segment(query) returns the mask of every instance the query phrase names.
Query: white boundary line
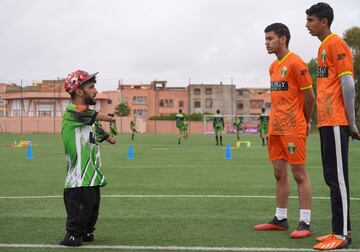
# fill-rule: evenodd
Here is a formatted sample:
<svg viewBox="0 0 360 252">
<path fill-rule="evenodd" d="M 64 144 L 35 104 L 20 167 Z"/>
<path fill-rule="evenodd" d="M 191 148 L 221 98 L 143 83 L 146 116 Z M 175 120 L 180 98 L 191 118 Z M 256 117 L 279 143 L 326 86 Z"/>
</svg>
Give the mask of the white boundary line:
<svg viewBox="0 0 360 252">
<path fill-rule="evenodd" d="M 265 195 L 180 195 L 130 195 L 120 195 L 122 194 L 116 195 L 107 195 L 105 194 L 100 197 L 105 198 L 262 198 L 273 199 L 277 196 Z M 36 199 L 57 198 L 61 198 L 64 196 L 60 195 L 46 195 L 42 196 L 0 196 L 0 199 Z M 312 197 L 312 199 L 319 200 L 328 200 L 331 198 L 327 197 Z M 360 201 L 360 198 L 355 198 L 353 197 L 349 200 L 356 201 Z M 289 196 L 290 199 L 298 199 L 298 197 L 296 196 Z"/>
<path fill-rule="evenodd" d="M 81 246 L 77 249 L 100 249 L 123 250 L 139 250 L 172 251 L 257 251 L 255 252 L 262 251 L 266 251 L 270 252 L 277 251 L 294 251 L 298 252 L 317 251 L 310 248 L 268 248 L 246 247 L 201 247 L 173 246 L 140 246 L 118 245 L 93 245 L 91 246 Z M 44 244 L 8 244 L 0 243 L 0 248 L 42 248 L 61 249 L 68 248 L 63 246 L 58 245 Z M 347 252 L 352 251 L 359 251 L 359 249 L 342 249 L 341 251 Z"/>
</svg>

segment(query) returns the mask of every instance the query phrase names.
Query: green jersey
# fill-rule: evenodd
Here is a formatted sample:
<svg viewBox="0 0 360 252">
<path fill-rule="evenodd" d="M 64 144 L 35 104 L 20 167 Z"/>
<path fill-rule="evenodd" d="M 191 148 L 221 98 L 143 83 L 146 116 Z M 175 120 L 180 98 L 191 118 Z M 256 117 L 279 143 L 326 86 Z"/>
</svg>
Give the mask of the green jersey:
<svg viewBox="0 0 360 252">
<path fill-rule="evenodd" d="M 224 127 L 224 120 L 222 115 L 216 114 L 218 115 L 214 115 L 213 120 L 213 126 L 216 127 Z"/>
<path fill-rule="evenodd" d="M 242 120 L 239 118 L 237 118 L 234 123 L 234 127 L 235 126 L 237 131 L 241 131 L 242 129 Z"/>
<path fill-rule="evenodd" d="M 182 128 L 183 126 L 184 117 L 183 114 L 179 113 L 177 114 L 176 115 L 176 127 L 178 128 Z"/>
<path fill-rule="evenodd" d="M 265 127 L 266 125 L 266 127 L 268 126 L 269 116 L 266 114 L 261 114 L 259 119 L 260 121 L 260 126 Z"/>
<path fill-rule="evenodd" d="M 67 107 L 62 120 L 62 128 L 61 132 L 64 144 L 67 167 L 67 173 L 65 179 L 65 188 L 87 187 L 98 186 L 104 186 L 107 182 L 101 171 L 101 165 L 100 152 L 98 147 L 98 143 L 104 140 L 109 136 L 101 127 L 101 123 L 95 123 L 97 112 L 88 108 L 88 106 L 69 104 Z"/>
<path fill-rule="evenodd" d="M 130 125 L 131 129 L 135 129 L 136 128 L 136 124 L 135 120 L 132 120 L 130 123 Z"/>
</svg>

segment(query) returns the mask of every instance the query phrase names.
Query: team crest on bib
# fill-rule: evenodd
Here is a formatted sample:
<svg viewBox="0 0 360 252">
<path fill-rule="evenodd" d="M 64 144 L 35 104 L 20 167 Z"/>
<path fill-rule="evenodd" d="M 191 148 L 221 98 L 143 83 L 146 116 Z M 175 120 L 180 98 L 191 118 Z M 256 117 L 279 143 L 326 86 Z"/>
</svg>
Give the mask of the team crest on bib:
<svg viewBox="0 0 360 252">
<path fill-rule="evenodd" d="M 288 149 L 289 153 L 293 154 L 296 150 L 296 145 L 295 144 L 290 142 L 289 144 L 288 142 Z"/>
<path fill-rule="evenodd" d="M 321 58 L 322 58 L 322 62 L 325 62 L 327 55 L 327 53 L 325 49 L 322 51 Z"/>
<path fill-rule="evenodd" d="M 281 76 L 284 77 L 285 77 L 286 74 L 288 70 L 286 66 L 285 65 L 281 71 Z"/>
</svg>

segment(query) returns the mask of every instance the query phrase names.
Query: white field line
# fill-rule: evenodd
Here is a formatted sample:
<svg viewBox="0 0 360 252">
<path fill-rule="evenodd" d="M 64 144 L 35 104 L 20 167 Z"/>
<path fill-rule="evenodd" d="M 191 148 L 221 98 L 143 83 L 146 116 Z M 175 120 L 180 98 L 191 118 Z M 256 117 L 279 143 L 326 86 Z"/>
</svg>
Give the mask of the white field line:
<svg viewBox="0 0 360 252">
<path fill-rule="evenodd" d="M 77 248 L 79 249 L 96 249 L 127 250 L 143 250 L 166 251 L 257 251 L 255 252 L 262 251 L 266 251 L 270 252 L 277 251 L 294 251 L 298 252 L 317 251 L 310 248 L 267 248 L 245 247 L 201 247 L 173 246 L 139 246 L 117 245 L 94 245 L 90 246 L 83 246 Z M 62 249 L 67 248 L 59 245 L 45 244 L 8 244 L 0 243 L 0 248 L 37 248 L 41 249 L 45 248 L 56 249 Z M 354 251 L 359 251 L 359 249 L 342 249 L 341 251 L 347 252 Z"/>
<path fill-rule="evenodd" d="M 106 194 L 101 196 L 101 197 L 106 198 L 255 198 L 274 199 L 275 197 L 276 196 L 266 195 L 135 195 L 120 195 L 122 194 L 116 195 L 106 195 Z M 60 195 L 46 195 L 42 196 L 0 196 L 0 199 L 36 199 L 57 198 L 61 198 L 64 196 Z M 312 199 L 317 200 L 328 200 L 331 198 L 327 197 L 312 197 Z M 349 200 L 356 201 L 360 201 L 360 198 L 355 198 L 353 197 Z M 291 196 L 288 198 L 293 199 L 298 199 L 298 197 L 296 196 Z"/>
</svg>

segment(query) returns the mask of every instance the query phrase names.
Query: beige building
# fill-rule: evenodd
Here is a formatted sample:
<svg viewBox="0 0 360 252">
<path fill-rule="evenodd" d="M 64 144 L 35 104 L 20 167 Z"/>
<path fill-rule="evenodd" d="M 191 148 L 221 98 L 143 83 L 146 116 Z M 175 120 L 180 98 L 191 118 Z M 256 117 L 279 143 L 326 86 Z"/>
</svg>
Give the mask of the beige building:
<svg viewBox="0 0 360 252">
<path fill-rule="evenodd" d="M 230 115 L 235 114 L 236 106 L 235 108 L 236 86 L 232 85 L 218 84 L 217 85 L 211 84 L 189 84 L 189 91 L 190 113 L 210 113 L 215 114 L 217 109 L 220 109 L 222 115 Z"/>
<path fill-rule="evenodd" d="M 269 89 L 259 88 L 241 88 L 236 90 L 236 114 L 241 115 L 257 115 L 261 114 L 261 108 L 265 108 L 266 109 L 266 113 L 269 113 L 270 107 L 271 109 L 270 95 L 270 91 Z"/>
<path fill-rule="evenodd" d="M 236 85 L 230 85 L 218 84 L 214 85 L 206 84 L 191 84 L 189 87 L 190 113 L 206 113 L 204 112 L 215 114 L 217 109 L 220 109 L 222 115 L 261 115 L 261 108 L 265 108 L 267 112 L 270 110 L 270 93 L 269 89 L 259 88 L 244 88 L 236 89 Z"/>
</svg>

